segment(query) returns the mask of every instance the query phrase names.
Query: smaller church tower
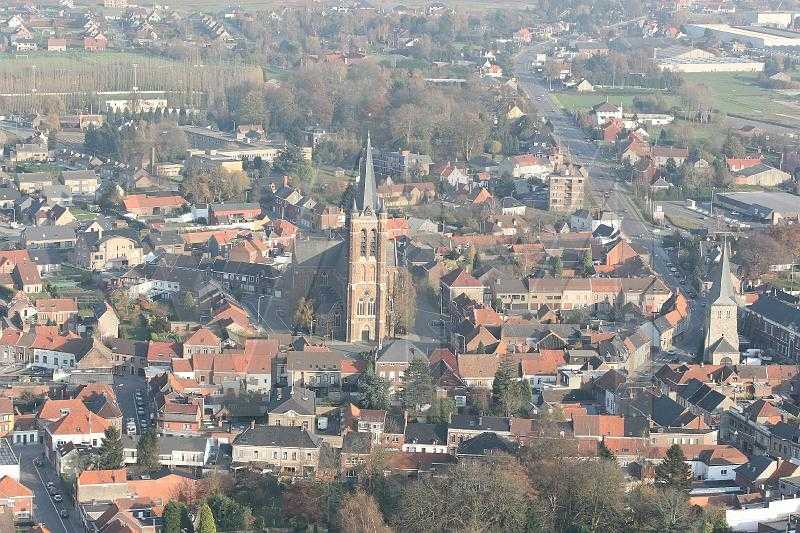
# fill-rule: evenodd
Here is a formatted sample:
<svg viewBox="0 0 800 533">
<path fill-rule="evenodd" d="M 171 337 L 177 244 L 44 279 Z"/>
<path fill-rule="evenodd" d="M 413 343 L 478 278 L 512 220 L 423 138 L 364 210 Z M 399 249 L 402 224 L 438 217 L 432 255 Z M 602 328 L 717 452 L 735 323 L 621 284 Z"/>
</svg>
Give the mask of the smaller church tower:
<svg viewBox="0 0 800 533">
<path fill-rule="evenodd" d="M 388 234 L 388 217 L 378 195 L 373 163 L 371 141 L 368 134 L 367 143 L 359 164 L 359 175 L 353 202 L 348 214 L 348 274 L 347 297 L 347 328 L 346 341 L 351 342 L 379 342 L 388 335 L 388 301 L 389 295 L 387 257 L 389 241 Z"/>
<path fill-rule="evenodd" d="M 731 278 L 729 259 L 729 248 L 726 240 L 723 245 L 719 268 L 714 279 L 710 294 L 705 331 L 704 346 L 704 362 L 717 365 L 724 364 L 739 364 L 740 360 L 737 311 L 738 313 L 738 306 Z"/>
</svg>

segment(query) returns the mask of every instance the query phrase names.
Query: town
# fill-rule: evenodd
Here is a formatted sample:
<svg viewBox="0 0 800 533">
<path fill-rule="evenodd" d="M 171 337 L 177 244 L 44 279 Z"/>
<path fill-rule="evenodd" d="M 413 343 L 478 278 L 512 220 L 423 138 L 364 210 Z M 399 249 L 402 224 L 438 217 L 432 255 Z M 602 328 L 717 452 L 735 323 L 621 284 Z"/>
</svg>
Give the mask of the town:
<svg viewBox="0 0 800 533">
<path fill-rule="evenodd" d="M 178 0 L 171 6 L 125 0 L 8 0 L 0 5 L 0 533 L 203 533 L 256 531 L 429 532 L 798 532 L 800 525 L 800 142 L 800 2 L 763 0 L 481 1 L 387 3 L 362 0 L 299 2 Z"/>
</svg>

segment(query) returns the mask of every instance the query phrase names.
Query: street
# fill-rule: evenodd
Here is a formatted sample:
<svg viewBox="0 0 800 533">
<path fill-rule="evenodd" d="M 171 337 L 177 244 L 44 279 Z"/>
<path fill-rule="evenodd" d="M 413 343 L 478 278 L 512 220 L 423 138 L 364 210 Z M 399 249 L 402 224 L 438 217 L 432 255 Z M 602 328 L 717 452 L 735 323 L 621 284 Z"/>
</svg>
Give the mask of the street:
<svg viewBox="0 0 800 533">
<path fill-rule="evenodd" d="M 20 456 L 21 482 L 34 492 L 34 521 L 43 522 L 53 533 L 76 532 L 84 530 L 77 512 L 73 506 L 71 498 L 65 490 L 57 473 L 51 464 L 45 460 L 41 466 L 35 465 L 34 460 L 42 457 L 44 448 L 42 444 L 29 444 L 15 447 L 15 452 Z M 54 501 L 54 496 L 49 493 L 46 486 L 47 482 L 52 482 L 56 488 L 57 493 L 64 499 L 60 503 Z M 65 509 L 69 513 L 67 518 L 62 518 L 58 513 Z"/>
<path fill-rule="evenodd" d="M 125 432 L 125 427 L 129 419 L 135 419 L 137 428 L 137 435 L 141 435 L 144 429 L 152 426 L 152 421 L 150 417 L 151 403 L 148 388 L 143 376 L 127 375 L 115 376 L 114 382 L 115 392 L 117 396 L 118 403 L 123 413 L 123 432 Z M 136 395 L 136 390 L 141 390 L 142 404 L 141 409 L 137 406 Z"/>
</svg>

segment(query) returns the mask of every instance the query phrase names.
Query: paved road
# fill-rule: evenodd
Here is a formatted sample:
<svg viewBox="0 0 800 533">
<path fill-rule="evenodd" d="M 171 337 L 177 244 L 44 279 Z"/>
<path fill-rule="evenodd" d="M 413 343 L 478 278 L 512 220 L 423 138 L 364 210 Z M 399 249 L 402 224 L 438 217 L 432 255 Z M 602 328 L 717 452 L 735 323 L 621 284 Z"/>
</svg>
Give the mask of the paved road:
<svg viewBox="0 0 800 533">
<path fill-rule="evenodd" d="M 54 533 L 70 533 L 83 531 L 77 512 L 74 508 L 54 468 L 46 460 L 40 468 L 34 464 L 34 459 L 42 457 L 43 451 L 43 444 L 18 446 L 14 450 L 20 455 L 21 463 L 21 482 L 34 492 L 34 521 L 42 522 Z M 45 486 L 48 481 L 54 482 L 58 492 L 65 500 L 60 503 L 55 502 Z M 69 516 L 63 520 L 58 513 L 63 509 L 68 510 Z"/>
<path fill-rule="evenodd" d="M 152 424 L 149 417 L 151 401 L 147 398 L 148 389 L 144 378 L 140 376 L 130 375 L 125 375 L 121 376 L 115 376 L 114 384 L 119 406 L 123 412 L 123 432 L 128 420 L 132 418 L 137 422 L 137 435 L 141 435 L 142 431 L 142 422 L 145 421 L 150 427 Z M 139 413 L 136 405 L 135 394 L 137 390 L 142 390 L 144 402 L 143 410 L 144 414 Z"/>
</svg>

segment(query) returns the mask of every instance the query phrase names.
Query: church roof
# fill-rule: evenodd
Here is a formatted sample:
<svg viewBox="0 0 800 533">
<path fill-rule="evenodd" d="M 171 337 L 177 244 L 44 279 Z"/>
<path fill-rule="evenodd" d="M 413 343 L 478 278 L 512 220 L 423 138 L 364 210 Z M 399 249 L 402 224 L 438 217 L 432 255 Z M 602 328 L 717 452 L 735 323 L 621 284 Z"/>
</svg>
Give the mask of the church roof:
<svg viewBox="0 0 800 533">
<path fill-rule="evenodd" d="M 709 353 L 714 354 L 720 354 L 724 355 L 731 354 L 739 354 L 739 350 L 736 348 L 723 336 L 716 341 L 709 349 Z"/>
<path fill-rule="evenodd" d="M 713 285 L 711 289 L 710 299 L 711 305 L 736 305 L 735 294 L 731 280 L 729 257 L 729 248 L 727 242 L 723 243 L 722 255 L 718 271 L 714 279 Z"/>
<path fill-rule="evenodd" d="M 356 195 L 354 199 L 355 206 L 358 211 L 362 213 L 368 212 L 373 215 L 380 210 L 381 205 L 377 190 L 376 180 L 375 180 L 371 141 L 368 133 L 366 149 L 360 164 Z"/>
</svg>

